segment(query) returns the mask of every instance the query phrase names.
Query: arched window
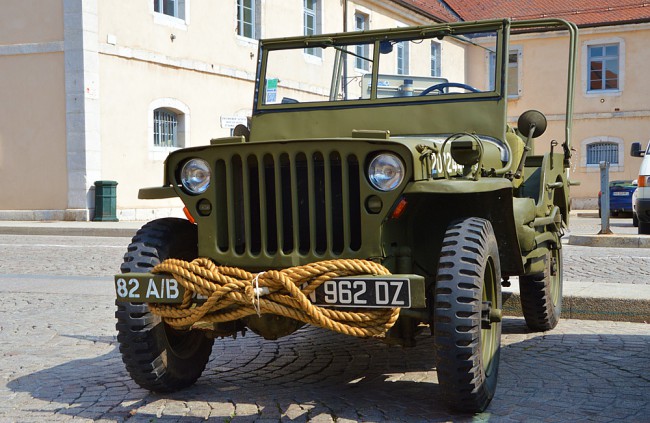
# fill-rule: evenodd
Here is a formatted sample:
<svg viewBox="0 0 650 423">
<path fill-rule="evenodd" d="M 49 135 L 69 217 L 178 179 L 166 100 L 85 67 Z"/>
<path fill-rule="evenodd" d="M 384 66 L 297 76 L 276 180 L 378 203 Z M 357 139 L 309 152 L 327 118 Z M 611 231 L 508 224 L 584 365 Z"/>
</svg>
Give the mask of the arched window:
<svg viewBox="0 0 650 423">
<path fill-rule="evenodd" d="M 169 98 L 162 98 L 153 101 L 149 106 L 149 114 L 148 118 L 149 122 L 149 143 L 150 159 L 155 160 L 164 160 L 171 150 L 185 147 L 189 145 L 190 135 L 190 112 L 189 107 L 177 99 Z"/>
<path fill-rule="evenodd" d="M 604 136 L 597 136 L 582 140 L 580 151 L 580 165 L 586 168 L 586 172 L 597 172 L 599 168 L 599 162 L 604 161 L 610 163 L 610 170 L 615 171 L 622 171 L 624 164 L 624 140 L 618 137 Z"/>
<path fill-rule="evenodd" d="M 179 147 L 178 130 L 178 114 L 171 110 L 163 108 L 154 109 L 154 147 Z"/>
</svg>

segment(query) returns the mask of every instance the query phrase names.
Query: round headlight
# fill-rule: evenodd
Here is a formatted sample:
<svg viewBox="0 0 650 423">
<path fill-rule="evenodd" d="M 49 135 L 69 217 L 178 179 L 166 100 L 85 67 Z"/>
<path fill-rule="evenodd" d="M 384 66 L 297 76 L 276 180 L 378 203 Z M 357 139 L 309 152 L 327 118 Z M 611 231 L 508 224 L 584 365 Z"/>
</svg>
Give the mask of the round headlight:
<svg viewBox="0 0 650 423">
<path fill-rule="evenodd" d="M 200 194 L 206 191 L 209 186 L 211 177 L 210 169 L 208 164 L 205 160 L 199 159 L 191 159 L 184 164 L 181 170 L 181 182 L 184 188 L 193 194 Z"/>
<path fill-rule="evenodd" d="M 373 158 L 368 167 L 368 176 L 369 180 L 374 187 L 381 191 L 390 191 L 395 189 L 402 183 L 404 176 L 404 166 L 401 160 L 396 155 L 389 153 L 382 153 Z"/>
</svg>

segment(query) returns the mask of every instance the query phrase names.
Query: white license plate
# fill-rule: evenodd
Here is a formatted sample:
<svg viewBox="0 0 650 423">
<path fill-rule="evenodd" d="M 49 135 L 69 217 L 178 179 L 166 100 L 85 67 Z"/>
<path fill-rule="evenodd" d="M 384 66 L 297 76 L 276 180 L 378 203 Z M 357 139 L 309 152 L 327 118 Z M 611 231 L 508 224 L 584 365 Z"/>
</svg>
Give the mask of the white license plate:
<svg viewBox="0 0 650 423">
<path fill-rule="evenodd" d="M 615 196 L 629 196 L 629 192 L 625 191 L 619 191 L 617 192 L 613 192 L 612 195 Z"/>
<path fill-rule="evenodd" d="M 370 308 L 411 308 L 411 298 L 409 280 L 405 278 L 358 277 L 343 277 L 333 279 L 325 282 L 312 294 L 311 299 L 316 304 L 324 306 Z"/>
<path fill-rule="evenodd" d="M 314 304 L 324 306 L 367 308 L 411 308 L 411 286 L 408 278 L 400 277 L 350 277 L 348 278 L 336 278 L 325 282 L 309 297 Z M 185 288 L 169 275 L 158 275 L 131 273 L 115 276 L 115 288 L 118 301 L 151 303 L 181 303 L 184 296 Z M 206 298 L 195 294 L 195 300 L 200 303 Z"/>
<path fill-rule="evenodd" d="M 139 274 L 135 274 L 118 275 L 114 278 L 117 301 L 139 302 L 170 303 L 181 303 L 186 289 L 170 276 Z"/>
</svg>

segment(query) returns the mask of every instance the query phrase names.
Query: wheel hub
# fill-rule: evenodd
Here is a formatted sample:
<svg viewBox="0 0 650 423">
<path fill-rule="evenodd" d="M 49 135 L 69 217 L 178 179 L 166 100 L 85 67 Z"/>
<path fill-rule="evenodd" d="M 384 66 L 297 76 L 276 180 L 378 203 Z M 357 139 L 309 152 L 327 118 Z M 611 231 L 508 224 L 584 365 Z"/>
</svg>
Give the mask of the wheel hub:
<svg viewBox="0 0 650 423">
<path fill-rule="evenodd" d="M 481 329 L 490 329 L 492 323 L 502 322 L 502 310 L 492 307 L 492 301 L 483 301 L 481 307 Z"/>
</svg>

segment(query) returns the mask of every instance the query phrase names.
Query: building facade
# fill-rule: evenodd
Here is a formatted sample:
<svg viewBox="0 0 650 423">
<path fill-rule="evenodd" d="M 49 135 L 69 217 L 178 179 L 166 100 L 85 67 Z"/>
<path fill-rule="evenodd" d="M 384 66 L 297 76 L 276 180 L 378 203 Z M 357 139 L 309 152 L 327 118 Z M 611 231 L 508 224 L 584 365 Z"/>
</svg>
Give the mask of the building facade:
<svg viewBox="0 0 650 423">
<path fill-rule="evenodd" d="M 628 156 L 630 143 L 650 139 L 650 105 L 646 100 L 650 90 L 642 77 L 644 65 L 650 62 L 650 51 L 644 46 L 650 34 L 650 10 L 623 0 L 581 2 L 581 9 L 568 12 L 563 2 L 495 0 L 492 8 L 482 7 L 483 2 L 420 0 L 218 0 L 50 0 L 4 0 L 0 26 L 0 177 L 5 183 L 0 200 L 0 220 L 88 220 L 94 218 L 94 181 L 107 180 L 117 181 L 117 214 L 121 220 L 146 220 L 162 216 L 182 214 L 180 201 L 136 199 L 140 187 L 161 185 L 165 155 L 174 149 L 208 144 L 211 138 L 226 136 L 251 114 L 258 39 L 425 24 L 446 21 L 509 17 L 516 19 L 556 17 L 572 20 L 581 27 L 572 141 L 575 149 L 570 178 L 582 183 L 572 189 L 573 208 L 595 208 L 599 189 L 598 162 L 605 159 L 611 163 L 610 179 L 636 179 L 641 159 Z M 523 110 L 539 109 L 549 118 L 549 129 L 535 147 L 541 151 L 550 148 L 552 139 L 562 141 L 567 58 L 561 34 L 550 33 L 540 36 L 516 35 L 510 55 L 509 82 L 509 113 L 513 126 Z M 393 68 L 381 72 L 409 75 L 412 54 L 429 55 L 431 76 L 451 77 L 463 72 L 470 79 L 472 70 L 464 68 L 463 55 L 454 44 L 444 40 L 429 46 L 397 45 Z M 319 52 L 306 50 L 300 63 L 319 65 Z M 356 77 L 362 78 L 364 70 L 360 62 Z"/>
<path fill-rule="evenodd" d="M 645 64 L 650 63 L 650 51 L 645 46 L 650 36 L 650 9 L 642 2 L 619 0 L 588 0 L 570 3 L 553 0 L 492 0 L 488 9 L 482 1 L 446 0 L 445 4 L 452 8 L 458 20 L 509 18 L 520 20 L 540 18 L 560 18 L 576 23 L 579 28 L 579 35 L 573 122 L 571 140 L 574 151 L 570 171 L 570 179 L 581 184 L 571 188 L 572 204 L 573 209 L 596 209 L 600 186 L 599 161 L 610 161 L 610 180 L 633 180 L 637 178 L 642 158 L 630 157 L 630 145 L 636 141 L 646 144 L 650 138 L 650 103 L 646 100 L 650 94 L 650 88 L 643 79 Z M 536 143 L 535 149 L 548 152 L 552 140 L 563 141 L 567 57 L 565 34 L 549 32 L 543 35 L 530 36 L 525 34 L 514 36 L 511 43 L 509 77 L 509 119 L 514 126 L 519 115 L 529 109 L 539 109 L 549 120 L 549 129 Z"/>
<path fill-rule="evenodd" d="M 94 181 L 109 180 L 117 182 L 117 216 L 125 220 L 143 220 L 182 213 L 180 202 L 170 200 L 144 201 L 136 199 L 140 187 L 161 185 L 164 159 L 172 149 L 208 144 L 211 138 L 229 135 L 233 126 L 246 121 L 252 107 L 258 39 L 432 23 L 436 17 L 411 5 L 398 1 L 275 0 L 157 0 L 143 1 L 121 0 L 6 0 L 0 22 L 0 178 L 7 182 L 0 197 L 0 220 L 88 220 L 94 217 Z M 319 58 L 306 52 L 305 59 L 318 62 Z"/>
</svg>

